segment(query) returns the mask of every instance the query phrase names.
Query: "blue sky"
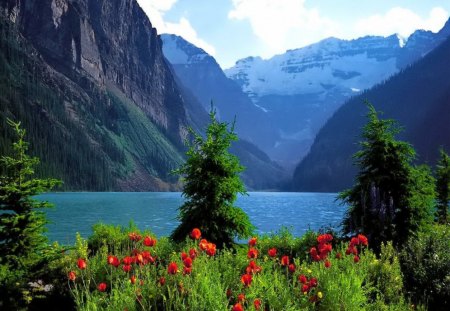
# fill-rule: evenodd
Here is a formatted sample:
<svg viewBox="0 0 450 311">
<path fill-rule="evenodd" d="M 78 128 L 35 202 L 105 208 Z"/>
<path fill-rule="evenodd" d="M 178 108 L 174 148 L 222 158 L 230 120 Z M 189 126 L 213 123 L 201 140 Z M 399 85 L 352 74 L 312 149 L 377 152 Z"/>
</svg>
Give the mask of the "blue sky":
<svg viewBox="0 0 450 311">
<path fill-rule="evenodd" d="M 407 38 L 415 29 L 424 29 L 436 32 L 445 24 L 450 14 L 450 0 L 290 0 L 137 0 L 147 14 L 159 33 L 174 33 L 179 35 L 213 55 L 223 69 L 230 67 L 239 59 L 250 56 L 259 56 L 266 58 L 282 53 L 289 49 L 299 48 L 331 36 L 344 39 L 352 39 L 367 35 L 379 35 L 386 36 L 397 33 Z"/>
</svg>

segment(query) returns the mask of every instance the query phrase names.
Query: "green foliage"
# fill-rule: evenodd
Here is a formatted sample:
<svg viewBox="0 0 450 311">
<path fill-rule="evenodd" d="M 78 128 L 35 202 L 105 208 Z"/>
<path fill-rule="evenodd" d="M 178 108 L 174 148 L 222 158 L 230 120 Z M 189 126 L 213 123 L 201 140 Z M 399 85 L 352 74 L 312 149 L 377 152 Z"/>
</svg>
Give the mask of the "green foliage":
<svg viewBox="0 0 450 311">
<path fill-rule="evenodd" d="M 238 174 L 243 170 L 237 158 L 228 151 L 232 142 L 237 140 L 237 136 L 233 131 L 233 127 L 228 131 L 228 124 L 217 122 L 214 109 L 210 113 L 210 123 L 207 129 L 205 138 L 191 131 L 194 137 L 193 142 L 189 147 L 186 162 L 175 172 L 184 176 L 183 196 L 188 200 L 180 207 L 179 219 L 181 223 L 172 234 L 172 238 L 176 241 L 183 241 L 193 228 L 199 228 L 207 239 L 218 244 L 219 247 L 232 244 L 235 237 L 244 238 L 250 236 L 253 228 L 246 213 L 233 205 L 239 193 L 245 194 L 245 188 Z"/>
<path fill-rule="evenodd" d="M 440 158 L 436 166 L 436 185 L 437 201 L 436 220 L 440 223 L 444 224 L 448 222 L 448 212 L 450 197 L 450 158 L 444 149 L 440 149 Z"/>
<path fill-rule="evenodd" d="M 427 232 L 420 233 L 417 238 L 411 238 L 405 246 L 400 255 L 402 269 L 404 276 L 404 281 L 405 287 L 412 299 L 416 302 L 421 302 L 428 305 L 430 310 L 447 310 L 450 306 L 450 231 L 449 225 L 442 225 L 436 224 Z"/>
<path fill-rule="evenodd" d="M 434 192 L 431 186 L 433 180 L 428 170 L 424 168 L 414 168 L 411 163 L 415 155 L 414 149 L 406 142 L 396 140 L 395 136 L 400 130 L 394 120 L 387 120 L 379 119 L 378 114 L 372 105 L 368 104 L 369 110 L 368 121 L 363 130 L 362 136 L 363 140 L 360 142 L 361 150 L 354 155 L 355 163 L 359 169 L 355 185 L 350 189 L 340 193 L 339 198 L 350 206 L 343 223 L 345 233 L 362 232 L 368 236 L 371 241 L 371 245 L 377 250 L 382 243 L 391 240 L 397 245 L 403 244 L 411 235 L 415 235 L 427 221 L 434 196 Z"/>
</svg>

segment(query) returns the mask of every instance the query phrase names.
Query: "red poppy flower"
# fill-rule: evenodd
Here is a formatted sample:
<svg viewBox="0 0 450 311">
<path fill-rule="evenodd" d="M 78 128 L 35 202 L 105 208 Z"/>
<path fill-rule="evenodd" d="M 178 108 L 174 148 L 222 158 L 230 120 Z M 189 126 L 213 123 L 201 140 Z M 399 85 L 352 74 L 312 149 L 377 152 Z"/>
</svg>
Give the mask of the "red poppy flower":
<svg viewBox="0 0 450 311">
<path fill-rule="evenodd" d="M 131 284 L 135 284 L 136 280 L 136 278 L 134 275 L 130 277 L 130 280 Z"/>
<path fill-rule="evenodd" d="M 368 246 L 368 241 L 367 237 L 361 234 L 360 233 L 357 237 L 360 243 L 365 246 Z"/>
<path fill-rule="evenodd" d="M 197 228 L 195 228 L 191 231 L 190 236 L 191 238 L 195 240 L 196 240 L 200 239 L 201 235 L 201 231 Z"/>
<path fill-rule="evenodd" d="M 357 263 L 361 260 L 360 259 L 356 254 L 354 257 L 354 262 Z"/>
<path fill-rule="evenodd" d="M 253 248 L 250 248 L 247 254 L 248 259 L 249 258 L 253 258 L 253 259 L 258 257 L 258 250 L 252 247 Z"/>
<path fill-rule="evenodd" d="M 137 254 L 135 257 L 135 262 L 142 265 L 145 264 L 144 260 L 144 256 L 141 254 Z"/>
<path fill-rule="evenodd" d="M 216 245 L 213 243 L 208 243 L 206 247 L 206 251 L 207 255 L 212 256 L 214 256 L 216 253 Z"/>
<path fill-rule="evenodd" d="M 289 272 L 294 273 L 296 269 L 296 268 L 295 264 L 290 264 L 288 267 Z"/>
<path fill-rule="evenodd" d="M 244 302 L 245 300 L 245 295 L 242 293 L 238 295 L 237 300 L 240 302 Z"/>
<path fill-rule="evenodd" d="M 202 239 L 199 244 L 199 248 L 203 251 L 205 251 L 207 249 L 207 245 L 209 244 L 207 240 L 206 239 Z"/>
<path fill-rule="evenodd" d="M 357 237 L 353 237 L 352 239 L 351 237 L 350 245 L 352 246 L 356 246 L 360 244 L 360 242 L 358 238 Z"/>
<path fill-rule="evenodd" d="M 300 283 L 305 284 L 307 283 L 307 280 L 306 276 L 302 274 L 303 275 L 299 275 L 298 279 Z"/>
<path fill-rule="evenodd" d="M 76 277 L 76 273 L 74 271 L 70 271 L 68 274 L 68 279 L 71 281 L 75 281 Z"/>
<path fill-rule="evenodd" d="M 120 261 L 119 260 L 116 256 L 110 255 L 109 255 L 107 259 L 108 264 L 112 265 L 116 267 L 118 267 L 120 265 Z"/>
<path fill-rule="evenodd" d="M 321 234 L 323 235 L 319 235 L 317 238 L 318 243 L 327 243 L 332 241 L 333 240 L 333 236 L 330 234 Z"/>
<path fill-rule="evenodd" d="M 159 282 L 160 285 L 163 286 L 164 286 L 164 285 L 166 281 L 167 280 L 163 277 L 160 277 Z"/>
<path fill-rule="evenodd" d="M 251 260 L 249 264 L 246 269 L 247 274 L 252 274 L 261 272 L 262 268 L 263 267 L 258 266 L 255 261 Z"/>
<path fill-rule="evenodd" d="M 181 260 L 183 260 L 188 257 L 190 256 L 185 252 L 182 252 L 181 255 Z"/>
<path fill-rule="evenodd" d="M 254 300 L 253 305 L 254 303 L 254 308 L 257 310 L 259 310 L 261 306 L 261 300 L 257 298 L 257 299 Z"/>
<path fill-rule="evenodd" d="M 197 253 L 196 249 L 190 249 L 189 251 L 189 255 L 191 259 L 195 259 L 197 255 Z"/>
<path fill-rule="evenodd" d="M 242 274 L 241 281 L 244 285 L 246 287 L 250 286 L 252 281 L 252 275 L 250 274 L 244 274 L 243 276 Z"/>
<path fill-rule="evenodd" d="M 175 274 L 178 272 L 178 267 L 176 263 L 175 262 L 171 262 L 168 267 L 168 274 L 174 275 Z"/>
<path fill-rule="evenodd" d="M 132 241 L 136 241 L 136 242 L 141 240 L 142 237 L 140 237 L 142 236 L 134 232 L 128 234 L 130 240 Z"/>
<path fill-rule="evenodd" d="M 228 297 L 229 299 L 232 295 L 232 291 L 229 287 L 226 292 L 227 299 Z"/>
<path fill-rule="evenodd" d="M 131 265 L 123 265 L 122 269 L 123 269 L 124 272 L 129 272 L 131 269 Z"/>
<path fill-rule="evenodd" d="M 186 257 L 183 261 L 184 266 L 189 268 L 192 267 L 192 259 L 190 257 Z"/>
<path fill-rule="evenodd" d="M 326 260 L 324 265 L 325 265 L 326 268 L 330 268 L 331 266 L 331 262 L 328 260 Z"/>
<path fill-rule="evenodd" d="M 233 307 L 232 311 L 242 311 L 244 310 L 243 306 L 239 303 L 236 303 Z"/>
<path fill-rule="evenodd" d="M 313 277 L 309 280 L 309 286 L 312 287 L 317 287 L 317 279 Z"/>
<path fill-rule="evenodd" d="M 192 267 L 187 267 L 185 266 L 183 270 L 183 275 L 190 275 L 192 271 Z"/>
<path fill-rule="evenodd" d="M 254 247 L 255 246 L 257 242 L 257 238 L 256 237 L 252 237 L 249 241 L 248 244 L 250 247 Z"/>
<path fill-rule="evenodd" d="M 123 258 L 122 261 L 124 265 L 131 265 L 133 263 L 133 259 L 129 256 L 127 256 Z"/>
<path fill-rule="evenodd" d="M 268 255 L 271 257 L 276 257 L 277 255 L 277 250 L 276 248 L 272 248 L 268 250 Z"/>
<path fill-rule="evenodd" d="M 290 261 L 289 256 L 285 255 L 283 257 L 282 255 L 281 261 L 281 265 L 284 266 L 288 266 Z"/>
<path fill-rule="evenodd" d="M 336 252 L 335 258 L 338 259 L 342 259 L 342 255 L 339 251 L 337 254 Z"/>
<path fill-rule="evenodd" d="M 107 284 L 103 282 L 98 285 L 98 290 L 102 292 L 104 292 L 106 290 L 107 286 Z"/>
<path fill-rule="evenodd" d="M 310 291 L 309 290 L 309 286 L 307 284 L 303 284 L 301 290 L 303 293 L 306 292 Z"/>
<path fill-rule="evenodd" d="M 82 270 L 86 269 L 87 265 L 85 260 L 80 258 L 79 260 L 78 258 L 77 265 L 80 270 Z"/>
<path fill-rule="evenodd" d="M 151 247 L 155 246 L 157 241 L 155 240 L 157 239 L 154 239 L 148 236 L 145 237 L 143 242 L 145 246 Z"/>
</svg>

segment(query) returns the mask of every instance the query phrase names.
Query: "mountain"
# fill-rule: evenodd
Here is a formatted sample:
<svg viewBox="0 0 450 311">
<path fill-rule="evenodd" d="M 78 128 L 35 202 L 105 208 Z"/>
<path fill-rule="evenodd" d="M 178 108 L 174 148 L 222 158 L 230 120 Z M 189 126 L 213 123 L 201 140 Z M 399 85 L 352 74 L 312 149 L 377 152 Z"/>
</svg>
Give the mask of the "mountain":
<svg viewBox="0 0 450 311">
<path fill-rule="evenodd" d="M 428 53 L 445 40 L 450 32 L 450 24 L 448 23 L 438 34 L 420 30 L 412 34 L 406 42 L 396 35 L 385 37 L 369 36 L 353 40 L 344 40 L 329 38 L 303 48 L 288 51 L 281 55 L 277 55 L 267 60 L 256 57 L 250 57 L 237 61 L 234 67 L 225 70 L 226 75 L 238 83 L 251 98 L 253 102 L 264 110 L 273 124 L 279 129 L 280 140 L 273 142 L 273 148 L 265 150 L 273 159 L 290 166 L 306 155 L 318 131 L 326 121 L 346 100 L 383 81 Z"/>
<path fill-rule="evenodd" d="M 41 174 L 61 178 L 65 183 L 65 190 L 162 190 L 177 189 L 177 178 L 169 173 L 183 161 L 183 141 L 187 134 L 188 118 L 184 102 L 174 78 L 161 50 L 162 43 L 147 17 L 135 0 L 81 0 L 77 1 L 63 0 L 7 0 L 0 3 L 1 32 L 0 45 L 0 102 L 1 152 L 7 152 L 11 141 L 11 132 L 6 124 L 6 118 L 21 121 L 28 133 L 27 139 L 31 142 L 31 152 L 42 159 Z"/>
<path fill-rule="evenodd" d="M 270 136 L 276 137 L 276 131 L 270 123 L 265 113 L 255 106 L 248 97 L 235 82 L 227 78 L 214 58 L 201 49 L 176 35 L 162 34 L 161 38 L 163 43 L 163 53 L 172 66 L 177 82 L 182 90 L 183 98 L 190 98 L 189 102 L 198 102 L 204 109 L 200 112 L 197 105 L 187 109 L 194 124 L 199 125 L 197 130 L 202 130 L 206 124 L 207 118 L 207 113 L 211 108 L 212 101 L 220 120 L 230 123 L 236 121 L 235 128 L 240 140 L 234 144 L 230 151 L 238 157 L 246 169 L 241 175 L 248 189 L 271 189 L 278 188 L 282 182 L 288 179 L 287 173 L 278 165 L 271 160 L 260 148 L 265 148 L 266 138 Z M 197 106 L 197 111 L 190 111 Z"/>
<path fill-rule="evenodd" d="M 411 143 L 418 153 L 417 163 L 425 163 L 434 165 L 438 157 L 438 147 L 443 146 L 446 151 L 450 149 L 450 77 L 450 38 L 447 38 L 443 43 L 414 64 L 408 67 L 388 80 L 374 87 L 351 99 L 340 108 L 336 112 L 318 133 L 310 152 L 297 167 L 294 174 L 292 185 L 292 190 L 301 191 L 320 191 L 333 192 L 342 190 L 351 186 L 357 169 L 352 165 L 352 156 L 358 149 L 358 143 L 362 128 L 366 122 L 367 109 L 363 102 L 367 100 L 373 104 L 376 109 L 383 112 L 382 118 L 391 118 L 397 120 L 404 130 L 398 137 Z"/>
</svg>

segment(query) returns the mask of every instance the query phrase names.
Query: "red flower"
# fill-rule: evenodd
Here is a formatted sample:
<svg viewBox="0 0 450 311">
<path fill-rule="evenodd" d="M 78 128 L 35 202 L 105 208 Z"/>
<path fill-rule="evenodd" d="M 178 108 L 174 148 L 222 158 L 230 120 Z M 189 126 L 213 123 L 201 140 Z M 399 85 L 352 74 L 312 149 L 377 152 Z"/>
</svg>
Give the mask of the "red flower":
<svg viewBox="0 0 450 311">
<path fill-rule="evenodd" d="M 294 273 L 296 269 L 296 268 L 295 264 L 290 264 L 288 267 L 289 272 Z"/>
<path fill-rule="evenodd" d="M 277 255 L 277 250 L 276 248 L 272 248 L 268 250 L 268 255 L 271 257 L 276 257 Z"/>
<path fill-rule="evenodd" d="M 317 238 L 318 243 L 328 243 L 332 241 L 333 240 L 333 236 L 330 234 L 321 234 L 323 235 L 319 235 Z"/>
<path fill-rule="evenodd" d="M 143 242 L 145 246 L 151 247 L 155 246 L 157 241 L 155 240 L 157 239 L 154 239 L 148 236 L 145 237 Z"/>
<path fill-rule="evenodd" d="M 307 284 L 303 284 L 301 290 L 303 293 L 310 291 L 309 290 L 309 286 Z"/>
<path fill-rule="evenodd" d="M 246 287 L 250 286 L 252 281 L 252 275 L 250 274 L 245 274 L 241 277 L 241 281 L 244 285 Z"/>
<path fill-rule="evenodd" d="M 107 259 L 108 264 L 112 265 L 116 267 L 118 267 L 120 265 L 120 261 L 119 260 L 116 256 L 110 255 L 109 255 Z"/>
<path fill-rule="evenodd" d="M 285 255 L 283 257 L 282 255 L 281 261 L 281 265 L 284 266 L 288 266 L 290 261 L 289 256 Z"/>
<path fill-rule="evenodd" d="M 250 247 L 254 247 L 255 246 L 257 242 L 257 238 L 256 237 L 252 237 L 249 241 L 248 244 Z"/>
<path fill-rule="evenodd" d="M 166 281 L 164 277 L 160 277 L 159 282 L 160 285 L 163 286 L 164 286 L 164 285 Z"/>
<path fill-rule="evenodd" d="M 253 248 L 250 248 L 247 254 L 247 257 L 250 258 L 257 258 L 258 256 L 258 250 L 252 247 Z"/>
<path fill-rule="evenodd" d="M 361 234 L 360 233 L 357 237 L 360 243 L 365 246 L 368 246 L 368 241 L 367 237 Z"/>
<path fill-rule="evenodd" d="M 191 249 L 190 248 L 189 253 L 190 258 L 194 260 L 196 258 L 197 254 L 197 253 L 196 249 Z"/>
<path fill-rule="evenodd" d="M 232 291 L 229 287 L 226 292 L 227 299 L 228 297 L 229 299 L 232 295 Z"/>
<path fill-rule="evenodd" d="M 76 277 L 76 273 L 74 271 L 70 271 L 68 274 L 68 279 L 71 281 L 75 281 Z"/>
<path fill-rule="evenodd" d="M 354 257 L 354 262 L 357 263 L 361 260 L 360 259 L 356 254 Z"/>
<path fill-rule="evenodd" d="M 140 237 L 142 236 L 134 232 L 128 234 L 130 240 L 133 241 L 140 241 L 142 237 Z"/>
<path fill-rule="evenodd" d="M 205 251 L 207 249 L 207 245 L 209 244 L 207 240 L 206 239 L 202 239 L 199 244 L 199 248 L 203 251 Z"/>
<path fill-rule="evenodd" d="M 184 266 L 188 268 L 192 267 L 192 259 L 190 257 L 186 257 L 183 261 Z"/>
<path fill-rule="evenodd" d="M 183 275 L 190 275 L 192 271 L 192 267 L 187 267 L 185 266 L 183 270 Z"/>
<path fill-rule="evenodd" d="M 236 303 L 233 307 L 232 311 L 242 311 L 244 310 L 243 306 L 239 303 Z"/>
<path fill-rule="evenodd" d="M 200 239 L 201 235 L 201 231 L 197 228 L 195 228 L 191 231 L 190 235 L 192 239 L 196 240 Z"/>
<path fill-rule="evenodd" d="M 307 283 L 307 280 L 306 276 L 302 274 L 303 275 L 299 275 L 298 279 L 300 283 L 305 284 Z"/>
<path fill-rule="evenodd" d="M 133 258 L 129 256 L 127 256 L 123 258 L 122 261 L 124 265 L 131 265 L 133 262 Z"/>
<path fill-rule="evenodd" d="M 213 243 L 208 243 L 206 247 L 206 251 L 207 255 L 212 256 L 214 256 L 216 253 L 216 245 Z"/>
<path fill-rule="evenodd" d="M 80 258 L 79 260 L 78 258 L 77 265 L 80 270 L 82 270 L 86 269 L 87 265 L 85 260 Z"/>
<path fill-rule="evenodd" d="M 137 254 L 135 257 L 135 262 L 137 262 L 139 264 L 144 264 L 144 256 L 141 254 Z"/>
<path fill-rule="evenodd" d="M 176 263 L 175 262 L 171 262 L 168 267 L 168 274 L 174 275 L 175 274 L 178 272 L 178 267 Z"/>
<path fill-rule="evenodd" d="M 123 265 L 122 269 L 123 269 L 124 272 L 129 272 L 131 269 L 131 265 Z"/>
<path fill-rule="evenodd" d="M 187 258 L 188 257 L 189 257 L 187 253 L 183 252 L 181 254 L 181 259 L 183 260 Z"/>
<path fill-rule="evenodd" d="M 346 251 L 346 255 L 351 255 L 349 254 L 358 255 L 358 251 L 356 247 L 350 245 L 347 249 Z"/>
<path fill-rule="evenodd" d="M 245 301 L 245 296 L 242 292 L 241 294 L 239 294 L 237 299 L 238 299 L 239 302 L 241 302 Z"/>
<path fill-rule="evenodd" d="M 324 265 L 325 265 L 326 268 L 330 268 L 331 266 L 331 262 L 328 260 L 326 260 Z"/>
<path fill-rule="evenodd" d="M 335 256 L 336 258 L 337 259 L 342 259 L 342 255 L 339 251 L 338 254 L 337 252 Z"/>
<path fill-rule="evenodd" d="M 259 310 L 261 306 L 261 300 L 259 299 L 255 299 L 253 303 L 254 304 L 254 308 L 257 310 Z"/>
<path fill-rule="evenodd" d="M 130 280 L 131 284 L 135 284 L 136 280 L 136 278 L 134 275 L 130 277 Z"/>
<path fill-rule="evenodd" d="M 250 274 L 257 273 L 261 272 L 262 268 L 256 264 L 256 262 L 252 260 L 249 264 L 246 269 L 247 274 Z"/>
<path fill-rule="evenodd" d="M 103 282 L 98 285 L 98 290 L 102 292 L 104 292 L 106 290 L 107 286 L 107 284 Z"/>
<path fill-rule="evenodd" d="M 313 277 L 309 280 L 309 286 L 312 287 L 317 287 L 317 279 Z"/>
<path fill-rule="evenodd" d="M 353 237 L 350 242 L 350 246 L 356 246 L 360 244 L 360 242 L 358 238 L 357 237 Z"/>
</svg>

